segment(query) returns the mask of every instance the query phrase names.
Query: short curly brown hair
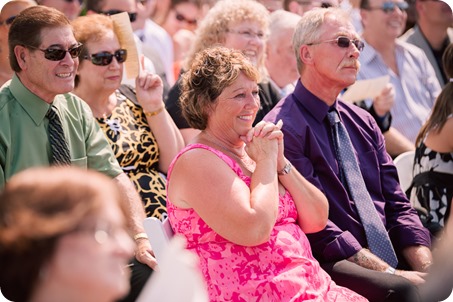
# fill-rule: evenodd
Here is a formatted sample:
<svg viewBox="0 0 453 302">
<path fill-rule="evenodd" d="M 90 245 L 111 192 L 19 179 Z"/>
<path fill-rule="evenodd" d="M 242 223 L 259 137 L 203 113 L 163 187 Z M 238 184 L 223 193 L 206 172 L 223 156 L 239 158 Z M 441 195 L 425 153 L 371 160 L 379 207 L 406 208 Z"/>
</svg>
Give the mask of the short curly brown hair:
<svg viewBox="0 0 453 302">
<path fill-rule="evenodd" d="M 215 105 L 218 97 L 225 88 L 233 84 L 239 76 L 242 73 L 252 80 L 259 82 L 260 78 L 260 73 L 248 59 L 239 51 L 223 47 L 216 47 L 203 50 L 197 54 L 189 70 L 182 75 L 182 94 L 179 100 L 183 115 L 191 127 L 201 130 L 206 128 L 209 116 Z"/>
</svg>

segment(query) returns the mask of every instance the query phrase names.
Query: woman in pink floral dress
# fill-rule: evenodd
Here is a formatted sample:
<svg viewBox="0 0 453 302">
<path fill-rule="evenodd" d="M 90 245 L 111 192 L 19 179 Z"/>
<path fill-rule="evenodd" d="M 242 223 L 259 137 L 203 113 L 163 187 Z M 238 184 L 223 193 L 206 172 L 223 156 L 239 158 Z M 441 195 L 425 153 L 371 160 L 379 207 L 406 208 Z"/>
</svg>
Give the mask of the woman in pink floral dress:
<svg viewBox="0 0 453 302">
<path fill-rule="evenodd" d="M 241 53 L 230 49 L 219 47 L 202 51 L 195 59 L 190 70 L 184 76 L 181 103 L 184 115 L 191 126 L 203 131 L 173 160 L 168 176 L 168 193 L 167 208 L 170 222 L 176 234 L 184 236 L 187 241 L 187 248 L 197 254 L 211 301 L 368 301 L 351 290 L 336 285 L 313 257 L 305 233 L 316 232 L 324 228 L 328 215 L 328 204 L 325 196 L 298 173 L 283 156 L 283 136 L 280 130 L 281 122 L 276 125 L 262 121 L 252 128 L 252 123 L 259 108 L 258 85 L 259 76 L 257 71 Z"/>
</svg>

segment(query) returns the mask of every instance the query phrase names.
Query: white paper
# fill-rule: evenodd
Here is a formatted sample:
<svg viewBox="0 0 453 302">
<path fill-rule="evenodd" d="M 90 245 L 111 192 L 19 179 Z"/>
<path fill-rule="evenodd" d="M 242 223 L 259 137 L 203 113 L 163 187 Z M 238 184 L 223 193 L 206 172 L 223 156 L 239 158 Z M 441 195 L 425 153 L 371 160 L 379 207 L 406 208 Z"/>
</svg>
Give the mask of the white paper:
<svg viewBox="0 0 453 302">
<path fill-rule="evenodd" d="M 205 283 L 198 265 L 198 259 L 196 255 L 185 249 L 185 239 L 177 235 L 173 236 L 165 250 L 165 254 L 159 263 L 159 271 L 154 272 L 145 285 L 136 302 L 166 301 L 164 302 L 208 302 L 208 296 Z"/>
<path fill-rule="evenodd" d="M 127 59 L 125 63 L 125 68 L 126 74 L 128 79 L 134 79 L 138 76 L 140 69 L 138 52 L 136 44 L 134 39 L 134 35 L 130 21 L 129 16 L 127 12 L 116 14 L 110 16 L 114 23 L 115 31 L 122 47 L 127 49 Z"/>
<path fill-rule="evenodd" d="M 362 80 L 358 80 L 346 90 L 346 92 L 339 98 L 346 102 L 353 102 L 360 101 L 365 99 L 374 98 L 379 95 L 388 83 L 390 79 L 389 74 L 384 76 L 370 79 Z"/>
</svg>

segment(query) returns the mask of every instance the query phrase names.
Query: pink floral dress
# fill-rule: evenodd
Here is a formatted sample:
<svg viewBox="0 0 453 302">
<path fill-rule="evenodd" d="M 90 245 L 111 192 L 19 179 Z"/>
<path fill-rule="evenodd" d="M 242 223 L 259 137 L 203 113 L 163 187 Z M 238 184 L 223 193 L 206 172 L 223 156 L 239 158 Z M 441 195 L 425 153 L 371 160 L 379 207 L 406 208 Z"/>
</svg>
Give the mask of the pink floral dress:
<svg viewBox="0 0 453 302">
<path fill-rule="evenodd" d="M 297 211 L 291 195 L 287 191 L 284 196 L 280 195 L 278 217 L 268 242 L 257 246 L 248 247 L 235 244 L 225 239 L 210 228 L 193 209 L 182 209 L 173 205 L 171 200 L 167 199 L 167 209 L 171 225 L 176 234 L 184 236 L 187 241 L 187 248 L 198 255 L 200 262 L 200 267 L 207 285 L 210 301 L 273 301 L 277 302 L 296 301 L 367 301 L 365 298 L 350 290 L 336 285 L 313 257 L 308 239 L 296 222 L 297 216 Z M 211 151 L 228 164 L 231 168 L 246 184 L 250 186 L 251 178 L 243 174 L 238 164 L 231 158 L 219 151 L 208 146 L 200 144 L 194 144 L 188 146 L 180 152 L 171 165 L 168 175 L 167 190 L 171 185 L 171 171 L 176 161 L 184 152 L 196 148 L 201 148 Z"/>
</svg>

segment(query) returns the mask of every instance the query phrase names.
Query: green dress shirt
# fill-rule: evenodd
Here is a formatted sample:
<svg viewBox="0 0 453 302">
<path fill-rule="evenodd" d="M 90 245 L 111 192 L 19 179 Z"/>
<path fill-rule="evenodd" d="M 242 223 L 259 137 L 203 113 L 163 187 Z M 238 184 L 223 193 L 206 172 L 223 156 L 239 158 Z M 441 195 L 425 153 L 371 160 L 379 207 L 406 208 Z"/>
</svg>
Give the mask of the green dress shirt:
<svg viewBox="0 0 453 302">
<path fill-rule="evenodd" d="M 50 105 L 28 90 L 15 74 L 11 81 L 3 86 L 0 91 L 0 188 L 4 186 L 7 180 L 17 173 L 27 168 L 41 166 L 49 166 L 51 161 L 51 152 L 47 129 L 49 120 L 45 117 Z M 122 171 L 103 132 L 94 118 L 88 105 L 75 95 L 69 93 L 55 96 L 53 103 L 57 109 L 61 120 L 65 136 L 68 141 L 72 165 L 88 169 L 96 170 L 113 178 L 119 175 Z"/>
</svg>

